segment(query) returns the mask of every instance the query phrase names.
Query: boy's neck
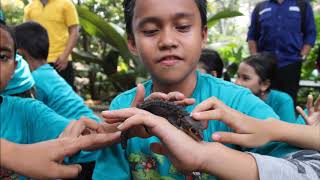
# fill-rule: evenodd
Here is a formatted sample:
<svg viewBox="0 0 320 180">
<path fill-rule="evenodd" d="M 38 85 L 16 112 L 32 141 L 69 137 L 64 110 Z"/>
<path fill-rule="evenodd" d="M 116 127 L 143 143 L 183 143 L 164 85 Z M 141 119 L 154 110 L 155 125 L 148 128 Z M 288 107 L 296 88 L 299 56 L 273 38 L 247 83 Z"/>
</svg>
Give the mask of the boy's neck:
<svg viewBox="0 0 320 180">
<path fill-rule="evenodd" d="M 41 66 L 48 63 L 47 62 L 46 60 L 38 59 L 31 59 L 33 60 L 29 61 L 28 62 L 31 72 L 34 71 Z"/>
<path fill-rule="evenodd" d="M 181 82 L 177 83 L 170 84 L 162 83 L 157 82 L 153 81 L 153 87 L 152 92 L 157 92 L 168 93 L 177 91 L 185 95 L 185 97 L 191 97 L 196 86 L 197 82 L 197 76 L 195 72 L 194 71 L 192 76 L 190 76 Z"/>
</svg>

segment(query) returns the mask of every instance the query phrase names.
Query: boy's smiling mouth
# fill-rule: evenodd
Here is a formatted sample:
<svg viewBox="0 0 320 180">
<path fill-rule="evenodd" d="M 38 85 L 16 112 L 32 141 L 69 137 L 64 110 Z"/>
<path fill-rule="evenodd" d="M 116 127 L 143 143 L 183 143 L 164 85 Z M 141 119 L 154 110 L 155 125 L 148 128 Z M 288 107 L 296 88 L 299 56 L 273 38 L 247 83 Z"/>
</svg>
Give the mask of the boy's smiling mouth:
<svg viewBox="0 0 320 180">
<path fill-rule="evenodd" d="M 173 66 L 177 64 L 178 63 L 184 59 L 179 56 L 175 55 L 167 55 L 165 56 L 164 56 L 161 58 L 160 59 L 158 62 L 159 63 L 162 65 L 167 66 Z"/>
</svg>

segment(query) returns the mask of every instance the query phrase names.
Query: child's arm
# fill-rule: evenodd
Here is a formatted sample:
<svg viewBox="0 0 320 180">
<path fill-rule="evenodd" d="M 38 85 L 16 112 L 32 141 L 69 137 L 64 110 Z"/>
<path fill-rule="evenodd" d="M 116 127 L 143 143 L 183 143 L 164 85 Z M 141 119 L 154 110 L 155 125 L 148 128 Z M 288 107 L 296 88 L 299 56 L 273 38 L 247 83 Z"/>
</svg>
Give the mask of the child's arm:
<svg viewBox="0 0 320 180">
<path fill-rule="evenodd" d="M 17 173 L 30 178 L 37 179 L 54 179 L 61 178 L 65 179 L 73 178 L 77 176 L 81 170 L 81 165 L 64 165 L 59 163 L 64 157 L 69 156 L 76 153 L 81 150 L 87 150 L 92 148 L 96 144 L 104 142 L 106 137 L 98 135 L 89 135 L 87 136 L 83 136 L 76 138 L 64 138 L 32 144 L 16 144 L 8 141 L 4 139 L 0 139 L 1 146 L 0 155 L 1 168 L 4 168 L 15 171 Z"/>
<path fill-rule="evenodd" d="M 256 147 L 261 146 L 271 141 L 281 141 L 289 143 L 303 148 L 320 150 L 320 128 L 316 126 L 305 126 L 301 125 L 291 124 L 278 120 L 274 119 L 270 119 L 263 121 L 259 121 L 251 117 L 245 115 L 233 109 L 228 107 L 216 98 L 210 98 L 197 106 L 194 110 L 192 114 L 193 118 L 200 120 L 207 120 L 216 119 L 224 122 L 230 127 L 235 130 L 235 133 L 225 132 L 217 132 L 212 135 L 213 140 L 220 142 L 227 143 L 236 144 L 241 146 L 250 147 Z M 317 105 L 315 109 L 319 109 Z"/>
<path fill-rule="evenodd" d="M 148 128 L 149 132 L 153 135 L 157 136 L 163 144 L 156 143 L 152 144 L 151 149 L 155 152 L 161 154 L 165 154 L 170 160 L 173 165 L 181 171 L 185 173 L 189 173 L 195 171 L 207 172 L 207 173 L 218 176 L 223 179 L 258 179 L 258 170 L 254 159 L 251 155 L 231 149 L 219 143 L 215 143 L 197 142 L 195 141 L 183 132 L 179 130 L 172 125 L 165 119 L 140 109 L 132 108 L 126 109 L 103 112 L 105 117 L 109 123 L 113 123 L 116 121 L 120 122 L 126 119 L 118 128 L 122 131 L 128 130 L 129 128 L 142 125 Z"/>
<path fill-rule="evenodd" d="M 96 150 L 110 145 L 119 141 L 120 136 L 121 132 L 117 130 L 115 125 L 108 124 L 104 123 L 99 123 L 94 120 L 89 119 L 85 117 L 81 117 L 80 119 L 75 121 L 71 121 L 69 124 L 59 136 L 59 139 L 68 138 L 79 138 L 77 137 L 92 135 L 92 141 L 94 142 L 91 147 L 87 148 L 87 150 Z"/>
</svg>

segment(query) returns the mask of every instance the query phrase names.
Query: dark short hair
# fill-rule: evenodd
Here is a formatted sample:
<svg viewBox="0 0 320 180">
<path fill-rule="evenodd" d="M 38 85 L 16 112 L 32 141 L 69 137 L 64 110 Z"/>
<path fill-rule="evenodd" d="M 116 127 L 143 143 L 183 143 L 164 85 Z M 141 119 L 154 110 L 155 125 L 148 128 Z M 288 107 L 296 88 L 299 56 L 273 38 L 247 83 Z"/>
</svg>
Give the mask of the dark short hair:
<svg viewBox="0 0 320 180">
<path fill-rule="evenodd" d="M 220 56 L 217 51 L 210 49 L 203 49 L 201 54 L 199 62 L 203 63 L 206 66 L 202 67 L 207 71 L 205 72 L 209 73 L 213 71 L 216 71 L 217 73 L 217 77 L 220 78 L 222 77 L 223 70 L 224 64 L 223 66 L 223 62 Z"/>
<path fill-rule="evenodd" d="M 31 21 L 30 21 L 23 23 L 15 27 L 15 31 L 17 40 L 17 47 L 25 50 L 29 53 L 30 56 L 36 59 L 44 59 L 46 60 L 48 56 L 49 46 L 49 40 L 47 30 L 42 26 L 39 23 Z"/>
<path fill-rule="evenodd" d="M 124 14 L 126 27 L 126 31 L 129 36 L 132 36 L 133 34 L 132 26 L 132 22 L 134 14 L 134 9 L 136 1 L 137 0 L 124 0 L 123 4 L 124 10 Z M 207 0 L 194 0 L 199 10 L 201 18 L 201 23 L 203 29 L 207 24 Z"/>
<path fill-rule="evenodd" d="M 260 82 L 264 82 L 268 80 L 273 84 L 276 76 L 277 66 L 277 58 L 275 54 L 268 52 L 262 52 L 255 55 L 250 56 L 242 61 L 253 68 L 260 79 Z M 270 86 L 268 90 L 272 87 Z"/>
<path fill-rule="evenodd" d="M 16 39 L 15 34 L 12 28 L 7 25 L 6 25 L 4 21 L 3 21 L 1 22 L 0 23 L 0 29 L 2 29 L 7 32 L 8 32 L 11 37 L 13 41 L 13 47 L 14 53 L 13 51 L 14 55 L 14 59 L 15 61 L 17 48 L 16 43 Z"/>
</svg>

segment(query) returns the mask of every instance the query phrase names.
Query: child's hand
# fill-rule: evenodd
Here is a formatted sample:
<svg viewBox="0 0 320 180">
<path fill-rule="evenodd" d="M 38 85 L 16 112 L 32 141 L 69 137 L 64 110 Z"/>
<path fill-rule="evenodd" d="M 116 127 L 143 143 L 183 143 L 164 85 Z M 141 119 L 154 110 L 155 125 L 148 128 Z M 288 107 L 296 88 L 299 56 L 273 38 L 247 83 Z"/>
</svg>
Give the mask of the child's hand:
<svg viewBox="0 0 320 180">
<path fill-rule="evenodd" d="M 151 145 L 151 149 L 156 153 L 167 155 L 170 160 L 176 168 L 182 172 L 188 173 L 195 171 L 200 170 L 205 163 L 206 155 L 206 151 L 204 147 L 206 143 L 202 142 L 197 142 L 190 137 L 182 131 L 178 129 L 172 125 L 167 120 L 163 118 L 152 114 L 146 111 L 140 109 L 132 108 L 127 108 L 129 109 L 124 109 L 106 112 L 105 115 L 110 117 L 110 119 L 126 119 L 122 124 L 118 126 L 118 130 L 125 131 L 134 127 L 143 126 L 147 128 L 150 134 L 158 137 L 163 144 L 155 143 Z"/>
<path fill-rule="evenodd" d="M 212 135 L 212 139 L 218 142 L 231 144 L 235 144 L 246 147 L 257 147 L 265 144 L 272 140 L 271 136 L 266 129 L 272 120 L 263 121 L 259 121 L 253 118 L 243 114 L 227 106 L 220 101 L 216 98 L 212 97 L 201 103 L 194 109 L 192 113 L 192 117 L 197 120 L 209 121 L 210 120 L 218 120 L 224 122 L 228 126 L 233 129 L 234 129 L 235 133 L 229 132 L 217 132 Z"/>
<path fill-rule="evenodd" d="M 78 137 L 82 135 L 92 134 L 99 133 L 103 133 L 104 131 L 100 125 L 96 121 L 89 119 L 85 117 L 82 117 L 78 120 L 74 120 L 69 123 L 69 124 L 59 136 L 59 138 L 70 137 Z"/>
<path fill-rule="evenodd" d="M 120 140 L 120 136 L 121 132 L 117 129 L 118 124 L 115 124 L 99 123 L 93 120 L 83 117 L 76 121 L 71 121 L 64 131 L 60 134 L 59 139 L 62 138 L 74 138 L 78 137 L 85 136 L 91 137 L 92 145 L 92 146 L 87 148 L 88 151 L 99 149 L 117 142 Z"/>
<path fill-rule="evenodd" d="M 161 99 L 171 101 L 177 104 L 178 105 L 186 106 L 191 105 L 195 103 L 195 100 L 192 98 L 186 98 L 182 93 L 178 92 L 171 92 L 167 94 L 159 92 L 152 93 L 151 95 L 146 98 L 145 97 L 145 89 L 143 85 L 138 83 L 137 88 L 137 92 L 135 97 L 131 105 L 131 107 L 136 107 L 138 103 L 142 103 L 146 100 L 157 99 Z M 147 132 L 145 127 L 141 126 L 135 126 L 130 129 L 129 133 L 129 137 L 135 137 L 133 136 L 144 137 L 150 137 L 150 134 Z M 120 122 L 121 122 L 125 119 L 110 119 L 111 117 L 102 112 L 102 117 L 106 119 L 104 120 L 109 123 Z M 116 116 L 113 116 L 113 118 L 116 118 Z"/>
<path fill-rule="evenodd" d="M 183 93 L 177 92 L 171 92 L 167 94 L 159 92 L 155 92 L 151 94 L 147 97 L 145 99 L 145 89 L 143 85 L 142 84 L 138 84 L 137 87 L 137 92 L 134 100 L 131 105 L 131 107 L 136 107 L 137 104 L 142 103 L 146 100 L 156 99 L 160 99 L 169 101 L 173 102 L 178 105 L 184 106 L 188 106 L 193 104 L 195 103 L 195 99 L 191 98 L 186 98 Z"/>
<path fill-rule="evenodd" d="M 308 115 L 305 113 L 303 109 L 299 106 L 297 106 L 297 110 L 301 115 L 304 119 L 307 125 L 318 126 L 320 126 L 320 94 L 317 99 L 313 104 L 313 96 L 309 94 L 306 107 L 308 112 Z"/>
<path fill-rule="evenodd" d="M 18 144 L 13 144 L 14 149 L 10 152 L 5 152 L 10 158 L 6 163 L 2 165 L 6 168 L 33 179 L 55 179 L 59 178 L 66 179 L 77 177 L 81 170 L 81 165 L 64 165 L 60 163 L 63 158 L 75 154 L 81 150 L 86 150 L 90 149 L 97 144 L 105 143 L 108 139 L 110 145 L 117 136 L 102 136 L 95 134 L 94 135 L 82 136 L 78 137 L 66 138 L 62 138 L 49 141 L 46 141 L 34 144 L 28 144 L 24 145 Z M 118 136 L 120 135 L 118 132 Z"/>
</svg>

